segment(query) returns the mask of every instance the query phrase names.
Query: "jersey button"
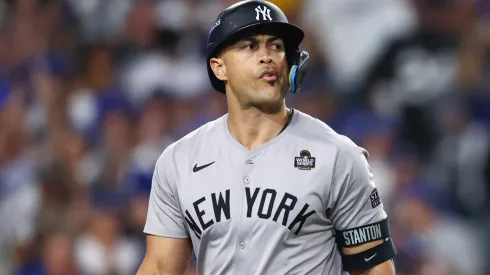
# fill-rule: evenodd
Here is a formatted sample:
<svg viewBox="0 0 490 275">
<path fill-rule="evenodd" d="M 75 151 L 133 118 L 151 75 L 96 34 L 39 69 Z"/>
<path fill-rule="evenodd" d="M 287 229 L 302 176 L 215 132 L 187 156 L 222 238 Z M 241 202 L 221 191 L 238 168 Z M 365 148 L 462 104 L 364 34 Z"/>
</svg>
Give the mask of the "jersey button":
<svg viewBox="0 0 490 275">
<path fill-rule="evenodd" d="M 240 242 L 240 244 L 239 244 L 241 249 L 245 249 L 246 245 L 245 242 Z"/>
<path fill-rule="evenodd" d="M 247 184 L 251 181 L 250 180 L 248 176 L 247 176 L 243 178 L 244 183 Z"/>
</svg>

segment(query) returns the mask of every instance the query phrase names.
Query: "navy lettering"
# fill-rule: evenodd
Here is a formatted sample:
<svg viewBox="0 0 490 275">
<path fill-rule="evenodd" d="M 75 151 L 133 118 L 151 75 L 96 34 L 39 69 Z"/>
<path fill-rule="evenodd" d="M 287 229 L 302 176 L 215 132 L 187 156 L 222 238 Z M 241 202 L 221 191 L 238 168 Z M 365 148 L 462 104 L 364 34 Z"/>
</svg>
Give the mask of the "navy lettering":
<svg viewBox="0 0 490 275">
<path fill-rule="evenodd" d="M 284 214 L 282 222 L 282 226 L 286 226 L 288 218 L 289 212 L 293 210 L 297 201 L 296 197 L 288 193 L 285 193 L 284 197 L 283 197 L 273 218 L 273 221 L 277 222 L 278 219 L 282 211 L 283 210 L 284 210 Z M 288 199 L 291 201 L 289 205 L 287 203 Z"/>
<path fill-rule="evenodd" d="M 253 210 L 253 205 L 258 195 L 260 188 L 255 189 L 255 190 L 252 196 L 250 194 L 250 188 L 246 187 L 245 190 L 246 190 L 247 208 L 247 217 L 251 218 L 252 208 Z"/>
<path fill-rule="evenodd" d="M 202 197 L 202 198 L 193 203 L 194 208 L 196 212 L 197 216 L 204 231 L 211 226 L 214 222 L 215 221 L 211 220 L 206 223 L 203 220 L 203 216 L 205 213 L 205 211 L 203 210 L 199 210 L 198 205 L 205 201 L 205 197 Z"/>
<path fill-rule="evenodd" d="M 225 216 L 225 217 L 228 221 L 230 218 L 230 191 L 229 189 L 225 191 L 225 198 L 227 199 L 223 199 L 221 192 L 219 194 L 219 199 L 216 198 L 216 194 L 214 193 L 211 194 L 216 221 L 216 222 L 220 222 L 221 220 L 221 212 L 223 212 Z"/>
<path fill-rule="evenodd" d="M 201 230 L 188 211 L 187 209 L 185 212 L 187 217 L 185 217 L 185 219 L 191 230 L 194 231 L 194 232 L 199 239 L 201 239 L 202 230 L 201 232 Z"/>
<path fill-rule="evenodd" d="M 308 204 L 305 204 L 301 211 L 300 212 L 295 218 L 289 226 L 288 229 L 291 230 L 298 222 L 299 224 L 299 225 L 295 233 L 293 234 L 298 235 L 307 218 L 317 212 L 314 210 L 311 211 L 306 214 L 305 213 L 309 206 Z"/>
<path fill-rule="evenodd" d="M 271 189 L 265 189 L 263 192 L 258 212 L 258 216 L 263 219 L 267 219 L 271 217 L 272 212 L 276 195 L 277 193 L 275 190 Z M 267 212 L 266 214 L 263 213 L 265 202 L 268 194 L 270 194 L 270 198 L 268 207 Z"/>
</svg>

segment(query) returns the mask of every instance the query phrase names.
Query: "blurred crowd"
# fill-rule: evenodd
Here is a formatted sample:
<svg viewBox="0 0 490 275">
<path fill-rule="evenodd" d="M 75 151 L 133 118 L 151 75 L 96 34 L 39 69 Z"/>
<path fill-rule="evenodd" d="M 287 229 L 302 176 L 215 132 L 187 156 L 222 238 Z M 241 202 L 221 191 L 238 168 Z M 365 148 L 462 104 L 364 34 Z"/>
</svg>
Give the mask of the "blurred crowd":
<svg viewBox="0 0 490 275">
<path fill-rule="evenodd" d="M 222 9 L 237 1 L 225 0 L 1 0 L 0 5 L 0 275 L 134 275 L 144 255 L 145 245 L 144 226 L 154 163 L 166 146 L 205 123 L 226 113 L 225 97 L 211 89 L 206 70 L 204 47 L 209 29 Z M 287 96 L 288 105 L 319 118 L 369 151 L 371 164 L 382 200 L 390 218 L 392 235 L 399 254 L 396 263 L 398 275 L 490 275 L 490 41 L 490 0 L 275 0 L 295 24 L 303 27 L 307 36 L 301 47 L 311 53 L 310 71 L 299 94 Z M 195 274 L 193 258 L 187 274 Z"/>
</svg>

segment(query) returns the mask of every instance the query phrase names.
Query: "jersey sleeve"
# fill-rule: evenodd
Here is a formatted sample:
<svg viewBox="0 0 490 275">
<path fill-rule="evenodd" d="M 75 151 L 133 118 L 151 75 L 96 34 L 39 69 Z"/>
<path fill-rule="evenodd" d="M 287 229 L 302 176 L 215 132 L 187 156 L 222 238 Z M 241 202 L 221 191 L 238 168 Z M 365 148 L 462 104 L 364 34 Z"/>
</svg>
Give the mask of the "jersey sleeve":
<svg viewBox="0 0 490 275">
<path fill-rule="evenodd" d="M 385 212 L 374 181 L 374 177 L 368 162 L 368 152 L 359 146 L 351 145 L 338 151 L 332 178 L 331 201 L 331 218 L 333 222 L 335 230 L 340 231 L 362 227 L 379 222 L 386 219 L 387 215 Z"/>
<path fill-rule="evenodd" d="M 169 156 L 170 152 L 169 148 L 167 148 L 157 161 L 156 164 L 153 175 L 146 223 L 144 230 L 145 233 L 158 236 L 173 238 L 188 238 L 189 236 L 184 223 L 175 191 L 176 190 L 175 179 L 171 176 L 175 175 L 172 170 L 174 166 L 173 161 Z"/>
</svg>

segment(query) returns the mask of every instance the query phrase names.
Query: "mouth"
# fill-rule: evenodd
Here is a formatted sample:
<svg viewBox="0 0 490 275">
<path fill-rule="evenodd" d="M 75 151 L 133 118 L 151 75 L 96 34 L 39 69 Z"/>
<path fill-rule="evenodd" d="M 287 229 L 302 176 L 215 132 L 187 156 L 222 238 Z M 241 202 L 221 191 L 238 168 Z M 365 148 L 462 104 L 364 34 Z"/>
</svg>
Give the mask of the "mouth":
<svg viewBox="0 0 490 275">
<path fill-rule="evenodd" d="M 277 75 L 276 71 L 272 70 L 264 70 L 259 77 L 259 79 L 264 80 L 270 82 L 276 81 L 277 79 Z"/>
</svg>

